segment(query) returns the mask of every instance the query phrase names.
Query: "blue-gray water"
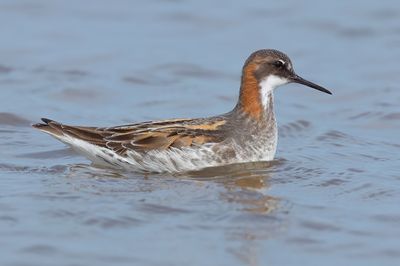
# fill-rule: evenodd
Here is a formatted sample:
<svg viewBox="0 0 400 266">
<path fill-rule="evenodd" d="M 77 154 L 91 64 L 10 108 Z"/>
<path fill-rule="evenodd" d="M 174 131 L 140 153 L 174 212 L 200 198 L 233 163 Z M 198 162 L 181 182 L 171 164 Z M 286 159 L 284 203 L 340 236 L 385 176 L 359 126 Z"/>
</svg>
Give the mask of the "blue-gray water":
<svg viewBox="0 0 400 266">
<path fill-rule="evenodd" d="M 337 265 L 399 265 L 400 257 L 400 107 L 400 4 L 396 1 L 202 1 L 87 1 L 1 0 L 0 8 L 0 264 L 5 266 L 40 265 Z M 276 48 L 289 54 L 299 74 L 331 89 L 335 95 L 330 96 L 299 85 L 288 85 L 277 90 L 275 107 L 280 128 L 277 160 L 270 164 L 246 164 L 181 176 L 159 175 L 141 175 L 91 167 L 89 162 L 50 137 L 31 128 L 30 124 L 45 116 L 69 124 L 108 126 L 143 120 L 177 117 L 201 117 L 225 112 L 234 106 L 238 92 L 240 72 L 243 62 L 252 51 L 262 48 Z"/>
</svg>

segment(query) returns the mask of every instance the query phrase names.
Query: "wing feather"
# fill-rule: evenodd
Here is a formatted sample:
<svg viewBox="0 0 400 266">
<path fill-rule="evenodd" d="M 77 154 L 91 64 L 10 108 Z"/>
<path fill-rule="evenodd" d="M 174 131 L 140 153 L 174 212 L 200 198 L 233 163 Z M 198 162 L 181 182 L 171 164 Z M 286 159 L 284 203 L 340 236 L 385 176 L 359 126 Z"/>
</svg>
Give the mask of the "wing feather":
<svg viewBox="0 0 400 266">
<path fill-rule="evenodd" d="M 142 152 L 153 150 L 163 150 L 173 148 L 178 148 L 196 146 L 208 143 L 217 143 L 223 141 L 225 134 L 223 134 L 224 128 L 226 121 L 222 116 L 210 119 L 179 119 L 151 122 L 146 122 L 115 127 L 100 128 L 92 127 L 81 127 L 64 125 L 48 119 L 42 120 L 47 124 L 40 124 L 36 125 L 42 130 L 52 131 L 86 141 L 92 144 L 108 148 L 122 155 L 131 150 Z"/>
</svg>

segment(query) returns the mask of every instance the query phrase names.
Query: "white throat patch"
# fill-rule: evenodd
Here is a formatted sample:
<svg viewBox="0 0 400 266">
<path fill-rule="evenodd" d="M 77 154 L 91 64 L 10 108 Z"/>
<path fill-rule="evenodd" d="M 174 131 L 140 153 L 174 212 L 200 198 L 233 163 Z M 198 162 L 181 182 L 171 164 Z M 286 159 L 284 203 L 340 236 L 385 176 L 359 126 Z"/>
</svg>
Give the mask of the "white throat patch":
<svg viewBox="0 0 400 266">
<path fill-rule="evenodd" d="M 288 83 L 289 82 L 287 79 L 279 77 L 274 75 L 271 75 L 261 81 L 259 85 L 261 89 L 260 94 L 261 92 L 261 96 L 263 107 L 266 108 L 269 106 L 269 98 L 270 94 L 272 94 L 275 88 Z"/>
</svg>

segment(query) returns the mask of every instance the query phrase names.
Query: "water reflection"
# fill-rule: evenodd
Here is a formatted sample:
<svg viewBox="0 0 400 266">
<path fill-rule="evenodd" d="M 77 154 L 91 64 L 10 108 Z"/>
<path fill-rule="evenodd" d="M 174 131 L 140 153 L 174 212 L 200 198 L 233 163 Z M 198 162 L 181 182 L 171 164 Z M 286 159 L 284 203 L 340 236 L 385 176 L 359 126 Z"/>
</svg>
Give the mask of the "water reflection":
<svg viewBox="0 0 400 266">
<path fill-rule="evenodd" d="M 260 257 L 262 250 L 261 241 L 266 239 L 278 232 L 283 223 L 279 216 L 279 198 L 269 195 L 268 191 L 271 185 L 270 181 L 274 171 L 274 167 L 281 165 L 282 161 L 277 160 L 270 162 L 266 162 L 244 163 L 218 167 L 209 168 L 199 171 L 190 173 L 189 177 L 198 180 L 202 180 L 206 179 L 210 182 L 215 182 L 224 186 L 225 190 L 220 192 L 220 199 L 225 203 L 233 205 L 236 210 L 229 218 L 231 224 L 224 227 L 226 241 L 234 244 L 228 248 L 228 252 L 230 253 L 245 265 L 253 266 L 260 265 Z"/>
<path fill-rule="evenodd" d="M 280 199 L 268 194 L 271 185 L 271 180 L 276 168 L 284 163 L 280 160 L 270 162 L 243 163 L 205 169 L 198 171 L 177 175 L 145 174 L 132 173 L 82 164 L 69 165 L 69 171 L 65 175 L 74 189 L 80 191 L 79 195 L 84 198 L 86 194 L 93 194 L 120 199 L 119 205 L 128 204 L 130 208 L 130 212 L 123 215 L 119 212 L 114 216 L 81 212 L 80 217 L 84 226 L 99 227 L 104 229 L 121 228 L 134 228 L 165 219 L 169 220 L 173 217 L 175 226 L 173 227 L 194 232 L 205 230 L 210 233 L 223 234 L 228 244 L 226 250 L 245 265 L 259 265 L 262 250 L 260 245 L 263 240 L 267 239 L 281 231 L 285 224 L 284 211 L 279 210 Z M 161 198 L 157 201 L 152 201 L 147 198 L 149 194 L 157 193 Z M 181 201 L 178 205 L 176 200 L 169 201 L 176 193 Z M 186 200 L 199 198 L 200 202 L 186 202 Z M 212 205 L 217 209 L 209 209 Z"/>
<path fill-rule="evenodd" d="M 188 173 L 187 176 L 193 179 L 202 181 L 206 180 L 216 182 L 223 185 L 227 191 L 222 192 L 220 198 L 226 202 L 240 204 L 242 210 L 260 214 L 267 214 L 276 209 L 277 203 L 278 200 L 274 197 L 265 194 L 270 185 L 268 182 L 270 178 L 272 167 L 280 164 L 281 162 L 277 160 L 270 162 L 256 162 L 235 164 L 224 166 L 207 168 L 202 170 Z"/>
<path fill-rule="evenodd" d="M 89 178 L 100 180 L 104 183 L 109 184 L 117 182 L 136 183 L 137 180 L 150 180 L 149 184 L 152 184 L 153 190 L 157 190 L 158 184 L 162 188 L 167 181 L 178 186 L 183 182 L 189 182 L 201 183 L 203 188 L 210 182 L 218 187 L 222 186 L 224 189 L 220 191 L 219 199 L 227 203 L 234 204 L 239 206 L 238 210 L 265 215 L 274 211 L 277 207 L 278 203 L 278 199 L 270 195 L 266 194 L 270 185 L 271 172 L 274 166 L 281 165 L 281 161 L 277 160 L 270 162 L 258 162 L 234 164 L 225 166 L 207 168 L 199 171 L 194 171 L 183 174 L 172 175 L 135 173 L 133 178 L 132 173 L 119 170 L 83 164 L 78 164 L 70 165 L 66 177 L 71 178 L 75 178 L 79 177 L 81 181 Z M 130 188 L 137 192 L 138 187 Z M 133 182 L 132 178 L 136 179 Z"/>
</svg>

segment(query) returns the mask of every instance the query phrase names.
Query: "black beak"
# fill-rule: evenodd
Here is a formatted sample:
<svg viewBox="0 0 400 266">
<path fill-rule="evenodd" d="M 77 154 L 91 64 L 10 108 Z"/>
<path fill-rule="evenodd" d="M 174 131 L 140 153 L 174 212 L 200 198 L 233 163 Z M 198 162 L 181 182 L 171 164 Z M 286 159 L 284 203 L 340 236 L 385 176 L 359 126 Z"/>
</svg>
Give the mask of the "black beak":
<svg viewBox="0 0 400 266">
<path fill-rule="evenodd" d="M 291 82 L 302 84 L 320 91 L 330 94 L 333 94 L 330 91 L 314 83 L 304 79 L 301 77 L 297 75 L 294 75 L 291 79 L 290 78 Z"/>
</svg>

